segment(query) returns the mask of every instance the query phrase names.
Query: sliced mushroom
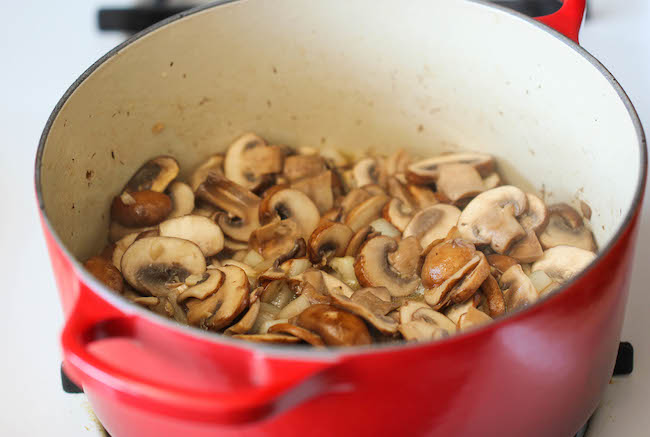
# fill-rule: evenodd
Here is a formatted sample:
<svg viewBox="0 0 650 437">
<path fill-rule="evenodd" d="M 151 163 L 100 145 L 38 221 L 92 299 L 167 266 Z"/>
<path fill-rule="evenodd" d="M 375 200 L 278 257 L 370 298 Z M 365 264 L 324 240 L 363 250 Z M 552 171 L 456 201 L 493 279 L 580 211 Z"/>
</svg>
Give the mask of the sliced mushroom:
<svg viewBox="0 0 650 437">
<path fill-rule="evenodd" d="M 492 273 L 498 280 L 502 274 L 507 270 L 514 265 L 518 264 L 517 260 L 511 257 L 506 255 L 496 254 L 491 254 L 486 256 L 488 262 L 492 268 Z"/>
<path fill-rule="evenodd" d="M 406 204 L 401 200 L 397 198 L 393 198 L 383 207 L 382 214 L 383 218 L 397 228 L 400 232 L 404 232 L 407 226 L 411 221 L 415 212 L 411 207 Z"/>
<path fill-rule="evenodd" d="M 261 199 L 245 188 L 221 176 L 210 173 L 207 179 L 197 188 L 197 196 L 216 207 L 227 212 L 217 217 L 217 223 L 225 234 L 231 238 L 240 241 L 247 241 L 253 231 L 259 227 L 258 210 Z"/>
<path fill-rule="evenodd" d="M 367 185 L 375 184 L 381 186 L 386 186 L 386 171 L 378 160 L 374 158 L 367 158 L 361 160 L 356 163 L 353 169 L 353 175 L 356 187 L 363 187 Z"/>
<path fill-rule="evenodd" d="M 97 279 L 111 289 L 120 293 L 122 293 L 124 286 L 122 275 L 118 269 L 113 265 L 111 261 L 105 258 L 97 256 L 93 256 L 84 263 L 84 267 Z"/>
<path fill-rule="evenodd" d="M 408 166 L 411 162 L 411 158 L 409 154 L 404 149 L 400 148 L 387 158 L 384 165 L 386 174 L 390 176 L 397 174 L 406 173 Z"/>
<path fill-rule="evenodd" d="M 131 193 L 125 192 L 121 195 L 114 198 L 111 207 L 111 218 L 121 224 L 128 227 L 143 227 L 156 225 L 162 221 L 169 215 L 172 210 L 172 206 L 171 199 L 164 193 L 153 191 L 140 191 Z"/>
<path fill-rule="evenodd" d="M 504 295 L 496 279 L 491 275 L 488 276 L 481 286 L 481 290 L 484 296 L 485 296 L 488 315 L 494 318 L 500 317 L 506 313 L 506 307 Z"/>
<path fill-rule="evenodd" d="M 439 174 L 436 184 L 437 189 L 445 195 L 451 202 L 455 204 L 461 200 L 474 197 L 485 190 L 485 186 L 480 175 L 473 165 L 460 163 L 448 164 L 440 165 L 438 170 Z"/>
<path fill-rule="evenodd" d="M 282 323 L 274 325 L 268 329 L 268 334 L 275 333 L 284 334 L 288 334 L 298 338 L 313 346 L 320 347 L 325 345 L 322 339 L 316 334 L 308 330 L 289 323 Z"/>
<path fill-rule="evenodd" d="M 502 289 L 506 305 L 509 312 L 526 307 L 534 303 L 538 298 L 538 293 L 527 275 L 523 271 L 520 265 L 515 265 L 506 271 L 501 277 L 499 282 Z"/>
<path fill-rule="evenodd" d="M 542 199 L 530 193 L 526 193 L 528 208 L 519 218 L 519 222 L 525 231 L 533 231 L 538 235 L 542 233 L 546 227 L 549 221 L 549 211 Z"/>
<path fill-rule="evenodd" d="M 386 287 L 393 296 L 406 296 L 412 293 L 418 286 L 420 282 L 417 275 L 407 276 L 400 275 L 397 271 L 390 263 L 389 256 L 398 250 L 398 244 L 393 239 L 383 236 L 377 236 L 367 241 L 360 250 L 355 262 L 355 272 L 360 284 L 367 287 Z"/>
<path fill-rule="evenodd" d="M 442 155 L 416 162 L 408 166 L 407 174 L 407 178 L 411 183 L 418 184 L 427 184 L 437 181 L 440 173 L 440 167 L 444 165 L 455 164 L 467 164 L 472 166 L 484 177 L 490 175 L 494 170 L 494 161 L 491 155 L 476 153 L 462 153 L 460 154 L 454 154 Z"/>
<path fill-rule="evenodd" d="M 246 341 L 257 343 L 286 344 L 296 344 L 301 342 L 301 339 L 293 336 L 281 334 L 239 334 L 231 336 L 234 338 Z"/>
<path fill-rule="evenodd" d="M 262 226 L 257 229 L 251 234 L 249 242 L 250 247 L 255 250 L 266 259 L 274 259 L 281 255 L 290 251 L 294 248 L 297 240 L 301 238 L 302 230 L 296 221 L 291 219 L 287 219 Z"/>
<path fill-rule="evenodd" d="M 563 203 L 549 206 L 549 222 L 539 239 L 544 249 L 549 249 L 558 246 L 571 246 L 594 252 L 598 249 L 597 248 L 592 232 L 588 229 L 579 213 L 572 207 Z"/>
<path fill-rule="evenodd" d="M 458 323 L 458 329 L 462 331 L 473 329 L 479 327 L 488 323 L 492 321 L 492 318 L 488 315 L 481 311 L 472 307 L 470 307 L 466 313 L 460 316 Z"/>
<path fill-rule="evenodd" d="M 216 292 L 204 300 L 200 300 L 192 298 L 186 301 L 188 322 L 193 325 L 216 331 L 220 330 L 228 325 L 247 307 L 250 288 L 246 273 L 238 267 L 234 266 L 225 266 L 219 269 L 225 276 L 225 280 Z"/>
<path fill-rule="evenodd" d="M 344 217 L 353 209 L 360 204 L 372 197 L 372 195 L 365 190 L 360 188 L 355 188 L 350 191 L 340 202 L 338 202 L 341 209 L 341 215 Z"/>
<path fill-rule="evenodd" d="M 419 209 L 423 209 L 440 203 L 440 201 L 434 192 L 430 189 L 426 187 L 415 185 L 410 184 L 406 187 L 414 203 Z"/>
<path fill-rule="evenodd" d="M 172 209 L 167 218 L 172 218 L 179 217 L 191 214 L 195 206 L 195 199 L 193 189 L 188 185 L 181 182 L 174 182 L 169 185 L 168 190 L 172 205 Z"/>
<path fill-rule="evenodd" d="M 374 291 L 375 289 L 367 288 L 356 291 L 350 299 L 341 293 L 334 291 L 331 295 L 334 305 L 359 316 L 375 327 L 378 331 L 386 335 L 391 335 L 397 332 L 399 324 L 391 318 L 385 315 L 391 310 L 395 308 L 390 301 L 390 295 L 388 295 L 388 302 L 378 297 Z M 387 289 L 378 289 L 384 291 L 388 293 Z M 360 293 L 359 297 L 355 298 Z"/>
<path fill-rule="evenodd" d="M 204 182 L 207 178 L 209 173 L 213 172 L 219 174 L 219 173 L 223 174 L 223 168 L 224 156 L 220 154 L 216 154 L 211 156 L 193 172 L 190 178 L 190 185 L 193 192 L 196 192 L 200 184 Z"/>
<path fill-rule="evenodd" d="M 261 301 L 257 300 L 251 304 L 246 313 L 237 323 L 233 325 L 226 329 L 224 333 L 228 335 L 247 334 L 252 330 L 256 320 L 260 311 Z"/>
<path fill-rule="evenodd" d="M 474 245 L 461 239 L 451 239 L 442 242 L 432 248 L 427 255 L 423 264 L 421 272 L 421 276 L 423 285 L 428 288 L 438 287 L 473 260 L 476 255 L 476 251 Z"/>
<path fill-rule="evenodd" d="M 130 193 L 144 191 L 152 191 L 162 193 L 166 189 L 170 182 L 174 180 L 178 174 L 179 170 L 178 162 L 173 158 L 169 156 L 160 156 L 147 162 L 139 168 L 127 183 L 124 190 Z"/>
<path fill-rule="evenodd" d="M 542 257 L 532 265 L 532 272 L 543 271 L 552 279 L 561 284 L 569 280 L 580 272 L 585 268 L 596 258 L 596 254 L 590 251 L 571 246 L 556 246 L 545 251 Z"/>
<path fill-rule="evenodd" d="M 458 323 L 458 321 L 461 315 L 465 314 L 468 311 L 470 307 L 477 308 L 480 304 L 480 296 L 478 292 L 473 296 L 474 297 L 462 303 L 458 304 L 451 305 L 445 309 L 444 313 L 446 317 L 452 321 L 456 326 Z"/>
<path fill-rule="evenodd" d="M 127 235 L 115 243 L 115 247 L 113 251 L 112 260 L 113 265 L 121 272 L 121 261 L 125 251 L 131 246 L 138 236 L 138 233 L 132 233 Z"/>
<path fill-rule="evenodd" d="M 414 236 L 419 240 L 422 247 L 426 247 L 433 241 L 437 239 L 444 238 L 456 224 L 461 214 L 460 210 L 454 206 L 443 204 L 437 204 L 424 209 L 415 214 L 404 230 L 403 235 L 404 238 Z"/>
<path fill-rule="evenodd" d="M 318 225 L 320 218 L 320 214 L 317 208 L 307 195 L 300 191 L 288 188 L 273 190 L 265 196 L 259 207 L 259 218 L 262 223 L 267 223 L 272 220 L 281 220 L 292 219 L 298 224 L 301 230 L 301 235 L 306 241 Z"/>
<path fill-rule="evenodd" d="M 421 302 L 409 301 L 399 309 L 399 313 L 400 321 L 399 330 L 403 337 L 408 341 L 423 341 L 434 340 L 443 338 L 456 331 L 456 327 L 451 320 L 447 318 L 442 314 L 435 311 L 426 304 Z"/>
<path fill-rule="evenodd" d="M 403 203 L 405 208 L 414 209 L 415 204 L 414 203 L 415 200 L 411 194 L 409 190 L 403 183 L 399 181 L 397 177 L 389 177 L 387 181 L 388 193 L 391 197 L 399 199 Z M 427 191 L 432 194 L 434 193 L 429 190 Z"/>
<path fill-rule="evenodd" d="M 519 223 L 516 218 L 525 212 L 527 208 L 527 199 L 525 193 L 515 186 L 503 186 L 482 193 L 473 199 L 462 212 L 458 221 L 458 229 L 464 239 L 475 244 L 490 244 L 493 250 L 498 253 L 505 253 L 515 241 L 525 236 L 525 231 Z"/>
<path fill-rule="evenodd" d="M 390 200 L 388 196 L 384 195 L 376 195 L 366 200 L 352 209 L 345 217 L 345 224 L 351 228 L 355 232 L 370 224 L 374 219 L 380 218 L 382 210 L 385 204 Z"/>
<path fill-rule="evenodd" d="M 497 187 L 501 185 L 501 179 L 498 173 L 494 172 L 487 176 L 483 179 L 484 190 L 490 190 Z"/>
<path fill-rule="evenodd" d="M 159 234 L 163 236 L 180 238 L 191 241 L 198 245 L 201 250 L 206 257 L 215 255 L 223 249 L 224 245 L 224 236 L 219 226 L 211 220 L 205 217 L 190 215 L 179 217 L 167 220 L 159 224 Z"/>
<path fill-rule="evenodd" d="M 294 155 L 286 157 L 284 164 L 283 175 L 291 182 L 293 182 L 306 177 L 317 175 L 327 170 L 324 159 L 320 156 L 316 155 Z"/>
<path fill-rule="evenodd" d="M 371 236 L 375 236 L 373 229 L 369 226 L 366 226 L 355 233 L 350 241 L 346 250 L 345 256 L 349 256 L 356 257 L 361 247 Z"/>
<path fill-rule="evenodd" d="M 372 342 L 369 331 L 362 319 L 355 315 L 330 305 L 320 304 L 316 304 L 311 306 L 305 310 L 296 318 L 294 323 L 298 326 L 314 332 L 320 336 L 326 345 L 331 346 L 341 346 L 366 345 Z"/>
<path fill-rule="evenodd" d="M 400 240 L 396 251 L 388 255 L 388 262 L 397 273 L 404 277 L 410 277 L 418 274 L 418 269 L 420 261 L 420 256 L 422 252 L 422 248 L 416 237 L 408 237 Z"/>
<path fill-rule="evenodd" d="M 203 300 L 216 293 L 223 283 L 225 279 L 225 275 L 221 270 L 215 269 L 208 269 L 203 276 L 202 280 L 189 288 L 178 295 L 177 302 L 180 303 L 190 298 L 194 298 L 199 300 Z"/>
<path fill-rule="evenodd" d="M 310 198 L 317 208 L 320 214 L 322 214 L 334 207 L 334 199 L 332 187 L 333 185 L 333 175 L 331 171 L 326 171 L 312 177 L 308 177 L 293 183 L 290 187 L 302 192 Z"/>
<path fill-rule="evenodd" d="M 362 189 L 370 194 L 371 196 L 384 195 L 386 194 L 385 190 L 379 185 L 375 184 L 370 184 L 363 186 Z"/>
<path fill-rule="evenodd" d="M 247 242 L 243 242 L 231 239 L 232 238 L 225 237 L 224 240 L 224 249 L 226 249 L 233 252 L 247 249 L 249 247 Z"/>
<path fill-rule="evenodd" d="M 347 226 L 343 224 L 325 220 L 323 220 L 310 236 L 308 243 L 308 251 L 310 260 L 314 263 L 320 263 L 323 258 L 328 259 L 332 257 L 340 257 L 344 256 L 349 243 L 355 233 Z"/>
<path fill-rule="evenodd" d="M 282 171 L 284 158 L 284 154 L 281 148 L 277 146 L 267 146 L 264 140 L 253 133 L 248 133 L 241 136 L 230 145 L 227 151 L 224 162 L 224 171 L 225 177 L 237 184 L 249 190 L 254 190 L 258 188 L 265 182 L 264 177 L 269 174 L 278 173 Z"/>
<path fill-rule="evenodd" d="M 528 230 L 525 237 L 514 243 L 508 251 L 508 255 L 521 263 L 531 263 L 541 258 L 543 254 L 543 251 L 536 233 L 532 230 Z"/>
</svg>

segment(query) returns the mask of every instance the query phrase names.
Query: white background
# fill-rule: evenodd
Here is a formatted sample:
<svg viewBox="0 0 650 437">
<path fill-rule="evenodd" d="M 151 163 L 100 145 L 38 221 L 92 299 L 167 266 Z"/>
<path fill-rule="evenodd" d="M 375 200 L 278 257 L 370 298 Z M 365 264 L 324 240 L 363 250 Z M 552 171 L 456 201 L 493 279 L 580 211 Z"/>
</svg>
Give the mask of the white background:
<svg viewBox="0 0 650 437">
<path fill-rule="evenodd" d="M 84 396 L 63 394 L 60 384 L 58 335 L 63 322 L 37 215 L 33 187 L 33 161 L 40 133 L 50 112 L 60 97 L 77 76 L 99 57 L 122 40 L 120 34 L 100 34 L 96 28 L 96 11 L 99 6 L 129 4 L 124 0 L 73 0 L 57 1 L 15 0 L 1 3 L 0 12 L 3 17 L 0 27 L 0 203 L 0 269 L 3 278 L 0 319 L 0 436 L 92 436 L 103 435 Z M 629 305 L 622 339 L 633 342 L 636 352 L 634 374 L 630 377 L 617 380 L 609 386 L 605 398 L 588 434 L 592 437 L 639 436 L 648 434 L 650 419 L 647 408 L 650 390 L 650 343 L 646 335 L 650 332 L 650 268 L 650 202 L 646 200 Z M 646 0 L 591 0 L 591 16 L 582 33 L 582 44 L 608 67 L 630 95 L 648 129 L 650 124 L 650 3 Z"/>
</svg>

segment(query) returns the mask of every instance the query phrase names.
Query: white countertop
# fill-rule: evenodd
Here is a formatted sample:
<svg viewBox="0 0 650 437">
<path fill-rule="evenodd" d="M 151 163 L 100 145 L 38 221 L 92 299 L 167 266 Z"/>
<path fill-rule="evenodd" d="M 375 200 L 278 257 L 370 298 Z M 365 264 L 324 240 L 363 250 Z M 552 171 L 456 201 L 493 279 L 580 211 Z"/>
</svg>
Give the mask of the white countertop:
<svg viewBox="0 0 650 437">
<path fill-rule="evenodd" d="M 82 0 L 50 1 L 24 0 L 2 4 L 3 23 L 0 27 L 0 82 L 2 86 L 0 112 L 0 193 L 4 201 L 0 221 L 0 264 L 4 272 L 4 309 L 0 318 L 0 350 L 5 351 L 0 360 L 0 436 L 97 436 L 103 434 L 84 395 L 68 395 L 62 391 L 59 374 L 60 356 L 58 337 L 63 322 L 50 266 L 40 228 L 33 190 L 33 160 L 40 133 L 50 112 L 67 87 L 94 61 L 123 39 L 119 34 L 100 34 L 96 29 L 96 11 L 99 5 L 130 4 L 127 0 Z M 616 379 L 608 388 L 605 397 L 588 433 L 589 437 L 647 436 L 650 423 L 647 407 L 650 396 L 650 342 L 646 339 L 650 328 L 650 270 L 646 267 L 650 254 L 650 199 L 648 195 L 645 203 L 630 299 L 622 338 L 635 346 L 635 369 L 630 377 Z M 611 70 L 632 98 L 646 127 L 650 129 L 650 7 L 648 0 L 592 0 L 591 16 L 582 33 L 582 44 Z"/>
</svg>

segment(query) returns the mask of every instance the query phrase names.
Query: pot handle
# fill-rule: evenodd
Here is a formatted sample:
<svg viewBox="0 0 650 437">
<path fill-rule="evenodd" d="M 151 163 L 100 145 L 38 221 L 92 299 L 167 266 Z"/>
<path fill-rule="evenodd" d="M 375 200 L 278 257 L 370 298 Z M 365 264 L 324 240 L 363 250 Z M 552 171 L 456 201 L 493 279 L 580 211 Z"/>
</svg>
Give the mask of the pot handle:
<svg viewBox="0 0 650 437">
<path fill-rule="evenodd" d="M 586 5 L 586 0 L 564 0 L 563 4 L 559 10 L 553 14 L 536 18 L 536 19 L 566 36 L 575 42 L 579 44 L 579 32 L 583 21 Z"/>
<path fill-rule="evenodd" d="M 140 335 L 137 323 L 139 316 L 122 313 L 81 283 L 77 300 L 65 324 L 61 337 L 64 359 L 64 370 L 79 387 L 99 387 L 111 389 L 123 402 L 165 416 L 173 416 L 180 419 L 228 425 L 244 425 L 268 419 L 322 394 L 351 389 L 328 382 L 321 372 L 337 364 L 331 359 L 280 362 L 282 367 L 275 377 L 267 377 L 271 382 L 229 392 L 202 391 L 170 385 L 137 375 L 112 365 L 97 357 L 88 348 L 93 341 L 119 337 L 137 341 L 149 353 L 156 353 L 154 348 L 148 348 L 146 340 Z M 232 347 L 225 353 L 244 354 L 243 360 L 261 360 L 256 351 Z M 129 360 L 128 349 L 123 357 Z"/>
</svg>

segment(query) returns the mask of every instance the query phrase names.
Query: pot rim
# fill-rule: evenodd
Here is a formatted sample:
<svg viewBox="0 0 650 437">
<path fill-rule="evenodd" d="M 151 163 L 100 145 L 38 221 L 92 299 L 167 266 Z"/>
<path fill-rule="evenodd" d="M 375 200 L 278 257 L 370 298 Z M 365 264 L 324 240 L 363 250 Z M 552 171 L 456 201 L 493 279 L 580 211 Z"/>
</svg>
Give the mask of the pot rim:
<svg viewBox="0 0 650 437">
<path fill-rule="evenodd" d="M 628 229 L 640 210 L 644 194 L 648 168 L 647 142 L 642 124 L 634 105 L 619 83 L 604 65 L 582 47 L 559 32 L 524 14 L 484 0 L 464 0 L 482 7 L 491 8 L 511 17 L 525 22 L 554 37 L 570 47 L 575 53 L 591 63 L 605 78 L 614 89 L 626 108 L 635 129 L 638 141 L 640 170 L 633 199 L 623 221 L 608 244 L 598 253 L 596 258 L 579 274 L 553 292 L 526 308 L 516 311 L 480 328 L 451 336 L 441 340 L 413 343 L 405 342 L 323 349 L 303 348 L 292 346 L 272 346 L 233 339 L 221 334 L 205 331 L 166 319 L 117 295 L 84 269 L 82 264 L 69 252 L 56 233 L 46 214 L 41 184 L 41 168 L 45 146 L 52 126 L 63 107 L 79 86 L 103 64 L 139 39 L 152 33 L 167 25 L 189 16 L 240 0 L 217 0 L 172 16 L 132 36 L 106 53 L 81 74 L 67 90 L 58 102 L 49 117 L 39 140 L 35 163 L 35 188 L 39 211 L 46 230 L 72 266 L 79 279 L 95 293 L 128 316 L 138 315 L 144 317 L 149 323 L 158 324 L 191 337 L 219 345 L 239 348 L 252 353 L 262 353 L 268 357 L 280 359 L 300 359 L 304 361 L 337 361 L 343 357 L 411 350 L 417 348 L 449 346 L 498 329 L 505 323 L 512 323 L 530 314 L 540 311 L 548 302 L 571 288 L 585 276 L 596 269 Z"/>
</svg>

